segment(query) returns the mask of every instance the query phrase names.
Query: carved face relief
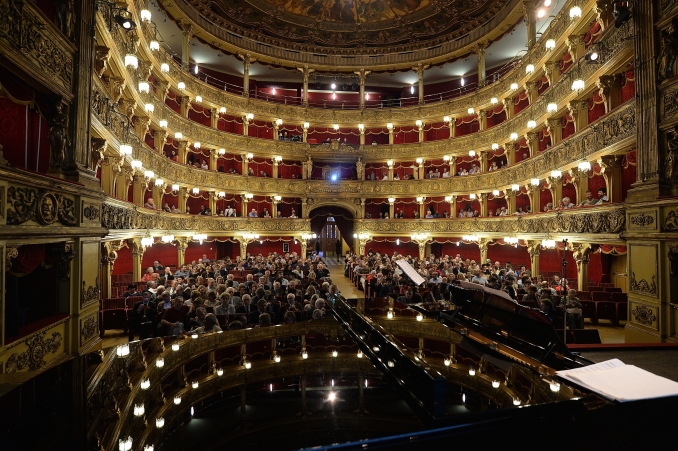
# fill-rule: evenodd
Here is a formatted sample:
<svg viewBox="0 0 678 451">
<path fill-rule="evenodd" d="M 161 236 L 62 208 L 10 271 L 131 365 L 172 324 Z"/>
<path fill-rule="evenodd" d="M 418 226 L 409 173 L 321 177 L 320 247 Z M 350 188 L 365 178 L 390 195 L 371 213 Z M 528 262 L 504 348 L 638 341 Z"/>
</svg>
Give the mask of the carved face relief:
<svg viewBox="0 0 678 451">
<path fill-rule="evenodd" d="M 49 193 L 45 193 L 39 200 L 38 205 L 39 207 L 37 211 L 36 217 L 39 223 L 44 225 L 48 225 L 54 223 L 57 219 L 57 200 L 54 195 Z"/>
</svg>

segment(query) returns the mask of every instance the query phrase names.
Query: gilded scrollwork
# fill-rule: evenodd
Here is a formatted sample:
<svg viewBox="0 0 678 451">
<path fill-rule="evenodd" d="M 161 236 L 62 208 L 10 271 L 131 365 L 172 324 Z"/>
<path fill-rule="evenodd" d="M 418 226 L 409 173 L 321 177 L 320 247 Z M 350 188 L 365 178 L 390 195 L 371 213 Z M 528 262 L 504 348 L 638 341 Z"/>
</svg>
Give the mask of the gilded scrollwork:
<svg viewBox="0 0 678 451">
<path fill-rule="evenodd" d="M 630 222 L 634 225 L 640 227 L 645 227 L 650 225 L 654 223 L 654 216 L 642 213 L 641 214 L 635 215 L 630 216 Z"/>
<path fill-rule="evenodd" d="M 95 285 L 87 287 L 85 280 L 82 281 L 81 298 L 81 305 L 84 305 L 99 299 L 101 290 L 100 289 L 100 285 L 99 276 L 97 276 L 95 280 Z"/>
<path fill-rule="evenodd" d="M 642 304 L 638 304 L 631 312 L 634 318 L 634 321 L 646 326 L 651 326 L 657 319 L 653 309 Z"/>
<path fill-rule="evenodd" d="M 653 274 L 650 282 L 644 279 L 636 280 L 635 272 L 631 272 L 631 277 L 629 283 L 630 290 L 646 294 L 653 295 L 657 295 L 657 291 L 656 278 Z"/>
<path fill-rule="evenodd" d="M 96 314 L 91 316 L 90 316 L 82 323 L 81 332 L 81 343 L 85 343 L 87 342 L 98 333 L 98 319 Z"/>
<path fill-rule="evenodd" d="M 28 220 L 37 222 L 42 225 L 48 225 L 53 224 L 57 221 L 64 225 L 71 226 L 76 225 L 77 221 L 75 217 L 75 205 L 74 200 L 64 195 L 44 191 L 33 188 L 24 187 L 10 186 L 7 191 L 7 199 L 8 203 L 7 220 L 7 225 L 19 225 L 24 223 Z"/>
<path fill-rule="evenodd" d="M 26 368 L 30 371 L 34 371 L 42 369 L 46 364 L 44 358 L 49 354 L 57 353 L 61 347 L 63 340 L 61 333 L 57 332 L 52 333 L 51 338 L 45 339 L 46 331 L 42 331 L 27 339 L 25 343 L 28 349 L 21 353 L 12 353 L 7 361 L 5 369 L 6 373 L 14 373 L 22 370 Z"/>
</svg>

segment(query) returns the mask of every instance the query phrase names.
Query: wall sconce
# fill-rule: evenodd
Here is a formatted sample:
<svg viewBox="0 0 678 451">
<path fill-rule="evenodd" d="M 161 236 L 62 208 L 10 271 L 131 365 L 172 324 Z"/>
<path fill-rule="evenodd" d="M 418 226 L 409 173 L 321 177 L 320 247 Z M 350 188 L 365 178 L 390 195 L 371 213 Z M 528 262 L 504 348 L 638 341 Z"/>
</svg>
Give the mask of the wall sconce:
<svg viewBox="0 0 678 451">
<path fill-rule="evenodd" d="M 149 113 L 153 113 L 154 111 L 154 105 L 151 103 L 146 103 L 144 106 L 144 110 Z"/>
<path fill-rule="evenodd" d="M 420 157 L 415 160 L 417 164 L 421 165 L 423 162 L 424 161 L 423 158 Z"/>
<path fill-rule="evenodd" d="M 572 19 L 580 18 L 582 15 L 582 11 L 580 7 L 576 6 L 575 6 L 571 8 L 569 12 L 569 17 Z"/>
<path fill-rule="evenodd" d="M 387 165 L 390 169 L 391 168 L 394 166 L 394 161 L 392 160 L 387 160 Z"/>
<path fill-rule="evenodd" d="M 518 89 L 518 84 L 516 83 L 511 83 L 510 88 L 511 91 L 514 91 Z"/>
<path fill-rule="evenodd" d="M 201 103 L 202 101 L 203 100 L 201 95 L 196 95 L 195 99 L 196 103 Z"/>
<path fill-rule="evenodd" d="M 310 128 L 310 123 L 308 122 L 304 122 L 303 124 L 303 128 L 306 130 L 308 130 L 309 126 Z"/>
<path fill-rule="evenodd" d="M 283 120 L 281 118 L 277 118 L 279 119 L 276 119 L 275 124 L 279 126 L 283 124 Z"/>
<path fill-rule="evenodd" d="M 192 387 L 193 389 L 197 389 L 199 386 L 199 382 L 197 381 L 193 381 L 192 383 Z"/>
<path fill-rule="evenodd" d="M 274 197 L 273 195 L 273 200 L 276 202 L 280 202 L 282 198 L 283 197 L 279 195 L 275 195 Z"/>
<path fill-rule="evenodd" d="M 541 247 L 545 249 L 555 249 L 556 245 L 556 244 L 555 240 L 551 239 L 543 239 L 541 243 Z"/>
<path fill-rule="evenodd" d="M 204 241 L 207 239 L 207 235 L 205 234 L 195 234 L 192 236 L 192 240 L 197 241 L 202 245 L 203 241 Z"/>
<path fill-rule="evenodd" d="M 127 438 L 119 439 L 119 451 L 129 451 L 132 449 L 133 441 L 132 439 L 129 435 Z"/>
<path fill-rule="evenodd" d="M 416 241 L 422 242 L 427 240 L 428 239 L 428 235 L 424 233 L 416 233 L 411 235 L 411 240 Z"/>
<path fill-rule="evenodd" d="M 252 369 L 251 368 L 251 362 L 250 362 L 247 360 L 244 361 L 244 366 L 246 370 Z"/>
<path fill-rule="evenodd" d="M 470 150 L 468 153 L 470 157 L 474 157 L 476 156 L 476 152 L 474 150 Z"/>
<path fill-rule="evenodd" d="M 393 205 L 396 199 L 393 197 L 389 197 L 388 200 L 389 204 L 392 205 Z"/>
<path fill-rule="evenodd" d="M 499 145 L 498 143 L 494 143 L 491 145 L 491 149 L 493 150 L 497 150 L 499 149 Z"/>
<path fill-rule="evenodd" d="M 164 417 L 159 417 L 157 418 L 156 419 L 156 426 L 157 428 L 161 428 L 164 427 Z"/>
<path fill-rule="evenodd" d="M 221 155 L 225 155 L 226 152 L 224 148 L 220 148 L 218 151 L 218 154 Z"/>
<path fill-rule="evenodd" d="M 357 358 L 362 358 L 363 356 L 363 354 L 361 350 L 359 350 L 357 354 Z"/>
<path fill-rule="evenodd" d="M 198 187 L 194 187 L 193 189 L 192 187 L 192 194 L 194 195 L 198 195 L 200 193 L 200 189 Z"/>
<path fill-rule="evenodd" d="M 516 141 L 518 138 L 518 133 L 516 132 L 512 132 L 510 135 L 510 140 L 512 141 Z"/>
<path fill-rule="evenodd" d="M 181 346 L 177 343 L 173 343 L 171 347 L 172 351 L 176 352 L 179 351 L 180 347 Z"/>
<path fill-rule="evenodd" d="M 246 193 L 245 196 L 245 198 L 249 200 L 253 199 L 254 195 L 251 193 Z"/>
<path fill-rule="evenodd" d="M 475 200 L 477 197 L 475 193 L 471 193 L 470 195 L 469 193 L 469 197 L 471 200 Z"/>
<path fill-rule="evenodd" d="M 161 357 L 156 360 L 156 367 L 160 368 L 164 367 L 164 358 Z"/>
<path fill-rule="evenodd" d="M 529 120 L 527 123 L 527 127 L 530 129 L 534 129 L 535 128 L 537 124 L 535 120 Z"/>
<path fill-rule="evenodd" d="M 539 186 L 540 184 L 540 179 L 536 178 L 532 178 L 534 179 L 531 179 L 531 185 L 534 186 Z"/>
<path fill-rule="evenodd" d="M 159 120 L 159 126 L 162 128 L 167 128 L 168 124 L 168 121 L 166 119 L 163 119 Z"/>
<path fill-rule="evenodd" d="M 386 126 L 389 131 L 392 130 L 393 130 L 394 127 L 392 123 L 390 123 L 390 122 L 386 124 Z"/>
<path fill-rule="evenodd" d="M 450 157 L 449 155 L 445 155 L 444 154 L 443 159 L 445 162 L 449 162 L 450 161 Z"/>
<path fill-rule="evenodd" d="M 116 353 L 117 357 L 122 358 L 126 357 L 128 356 L 130 352 L 129 346 L 128 344 L 124 344 L 119 346 L 116 348 Z"/>
<path fill-rule="evenodd" d="M 165 184 L 164 180 L 161 178 L 156 178 L 154 182 L 154 185 L 157 187 L 163 187 Z"/>
<path fill-rule="evenodd" d="M 420 197 L 416 197 L 416 202 L 419 204 L 423 203 L 424 199 L 424 197 L 418 196 Z"/>
<path fill-rule="evenodd" d="M 144 93 L 148 94 L 150 90 L 150 87 L 148 82 L 142 82 L 144 81 L 138 83 L 138 90 L 140 93 Z"/>
<path fill-rule="evenodd" d="M 153 171 L 149 170 L 146 170 L 144 173 L 144 177 L 149 180 L 154 178 L 155 175 Z"/>
<path fill-rule="evenodd" d="M 216 372 L 217 372 L 217 376 L 223 376 L 223 370 L 222 368 L 218 368 Z"/>
<path fill-rule="evenodd" d="M 161 66 L 161 72 L 166 73 L 168 73 L 170 70 L 169 64 L 165 63 L 162 63 Z"/>
<path fill-rule="evenodd" d="M 132 146 L 128 144 L 121 144 L 119 150 L 121 155 L 125 156 L 126 155 L 131 155 L 132 153 Z"/>
<path fill-rule="evenodd" d="M 134 55 L 130 54 L 126 54 L 124 59 L 124 63 L 126 67 L 132 67 L 135 69 L 139 68 L 138 67 L 138 58 Z"/>
<path fill-rule="evenodd" d="M 534 65 L 532 64 L 528 64 L 525 69 L 527 74 L 531 74 L 534 73 L 535 69 Z"/>
<path fill-rule="evenodd" d="M 142 22 L 144 22 L 145 21 L 150 23 L 151 21 L 151 13 L 150 11 L 146 9 L 142 9 L 140 12 L 140 17 Z"/>
<path fill-rule="evenodd" d="M 253 158 L 253 153 L 248 153 L 247 152 L 246 157 L 248 160 L 252 160 Z"/>
<path fill-rule="evenodd" d="M 558 107 L 557 103 L 552 102 L 547 105 L 547 112 L 550 113 L 554 113 L 558 111 Z"/>
<path fill-rule="evenodd" d="M 582 91 L 585 87 L 585 81 L 581 79 L 576 79 L 572 84 L 572 91 L 578 92 Z"/>
<path fill-rule="evenodd" d="M 500 382 L 495 380 L 493 381 L 492 382 L 492 387 L 496 389 L 500 387 Z"/>
<path fill-rule="evenodd" d="M 248 120 L 253 120 L 254 116 L 254 114 L 252 113 L 247 113 L 246 118 Z"/>
<path fill-rule="evenodd" d="M 131 165 L 132 169 L 136 170 L 142 168 L 142 163 L 140 160 L 136 160 L 136 159 L 131 161 Z"/>
<path fill-rule="evenodd" d="M 443 364 L 444 362 L 444 365 L 449 367 L 451 363 L 451 360 L 449 358 L 445 358 Z"/>
<path fill-rule="evenodd" d="M 219 191 L 221 192 L 218 192 L 217 196 L 220 198 L 224 198 L 225 196 L 225 192 L 223 191 Z"/>
<path fill-rule="evenodd" d="M 175 132 L 175 136 L 174 134 L 175 139 L 180 140 L 183 138 L 183 134 L 180 132 Z"/>
<path fill-rule="evenodd" d="M 141 404 L 136 404 L 134 405 L 133 412 L 134 416 L 139 417 L 143 416 L 145 412 L 145 408 L 143 403 Z"/>
<path fill-rule="evenodd" d="M 512 184 L 511 187 L 512 191 L 516 192 L 520 190 L 520 185 L 516 184 Z"/>
<path fill-rule="evenodd" d="M 475 111 L 473 107 L 469 107 L 467 111 L 467 113 L 471 115 L 475 113 Z"/>
<path fill-rule="evenodd" d="M 200 149 L 201 147 L 201 143 L 199 142 L 194 142 L 193 147 L 196 149 Z"/>
<path fill-rule="evenodd" d="M 444 116 L 443 120 L 444 122 L 445 123 L 449 123 L 450 121 L 450 116 Z"/>
<path fill-rule="evenodd" d="M 494 105 L 498 104 L 498 99 L 496 97 L 492 97 L 490 101 L 491 104 Z"/>
<path fill-rule="evenodd" d="M 508 237 L 504 237 L 504 242 L 508 244 L 515 245 L 517 245 L 519 241 L 519 239 L 515 237 L 510 237 L 506 236 Z"/>
<path fill-rule="evenodd" d="M 178 193 L 180 186 L 177 184 L 173 184 L 171 187 L 173 193 Z"/>
<path fill-rule="evenodd" d="M 151 40 L 149 44 L 149 46 L 150 50 L 154 51 L 158 51 L 160 48 L 159 42 L 155 40 Z"/>
<path fill-rule="evenodd" d="M 338 356 L 338 352 L 337 350 L 333 350 L 332 353 L 332 357 L 336 357 L 335 358 Z"/>
<path fill-rule="evenodd" d="M 339 124 L 334 124 L 333 127 L 334 130 L 337 131 L 339 130 Z"/>
<path fill-rule="evenodd" d="M 259 238 L 259 235 L 257 234 L 251 233 L 247 233 L 247 232 L 242 234 L 243 239 L 248 240 L 255 240 Z"/>
<path fill-rule="evenodd" d="M 475 376 L 476 374 L 476 372 L 474 368 L 469 368 L 469 372 L 468 370 L 470 376 Z"/>
<path fill-rule="evenodd" d="M 445 201 L 449 203 L 450 202 L 454 199 L 453 198 L 452 196 L 445 196 Z"/>
<path fill-rule="evenodd" d="M 185 90 L 186 86 L 184 82 L 183 81 L 179 81 L 177 86 L 179 90 Z"/>
<path fill-rule="evenodd" d="M 175 396 L 173 400 L 174 404 L 177 405 L 181 404 L 181 397 L 179 396 Z"/>
<path fill-rule="evenodd" d="M 301 355 L 302 359 L 308 359 L 308 353 L 305 347 L 304 349 L 302 349 Z"/>
<path fill-rule="evenodd" d="M 278 163 L 282 161 L 283 159 L 283 157 L 281 156 L 275 156 L 274 158 L 275 162 L 279 162 Z"/>
<path fill-rule="evenodd" d="M 548 39 L 545 44 L 545 47 L 547 51 L 551 51 L 555 49 L 556 45 L 556 43 L 554 39 Z"/>
<path fill-rule="evenodd" d="M 423 123 L 421 120 L 417 120 L 416 119 L 415 124 L 417 127 L 421 127 Z"/>
<path fill-rule="evenodd" d="M 416 317 L 416 320 L 419 322 L 423 321 L 424 318 L 422 314 L 420 313 L 418 313 Z"/>
<path fill-rule="evenodd" d="M 495 196 L 495 197 L 500 195 L 500 191 L 497 189 L 496 189 L 492 191 L 493 196 Z"/>
<path fill-rule="evenodd" d="M 578 164 L 578 167 L 579 171 L 586 172 L 590 171 L 591 169 L 591 163 L 587 161 L 583 161 Z"/>
<path fill-rule="evenodd" d="M 553 170 L 555 171 L 551 171 L 550 175 L 552 179 L 558 179 L 562 177 L 562 172 L 557 170 Z"/>
</svg>

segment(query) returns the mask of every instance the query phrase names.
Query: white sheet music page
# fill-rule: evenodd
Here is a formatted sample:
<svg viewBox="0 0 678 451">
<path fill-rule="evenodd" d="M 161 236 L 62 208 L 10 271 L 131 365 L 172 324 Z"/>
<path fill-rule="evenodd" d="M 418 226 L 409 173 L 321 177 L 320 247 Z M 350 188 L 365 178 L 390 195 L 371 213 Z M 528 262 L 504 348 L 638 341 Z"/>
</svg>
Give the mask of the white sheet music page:
<svg viewBox="0 0 678 451">
<path fill-rule="evenodd" d="M 618 359 L 613 359 L 604 362 L 572 370 L 557 371 L 558 376 L 576 383 L 595 392 L 608 399 L 622 402 L 678 395 L 678 383 L 654 374 L 632 365 L 626 365 Z"/>
</svg>

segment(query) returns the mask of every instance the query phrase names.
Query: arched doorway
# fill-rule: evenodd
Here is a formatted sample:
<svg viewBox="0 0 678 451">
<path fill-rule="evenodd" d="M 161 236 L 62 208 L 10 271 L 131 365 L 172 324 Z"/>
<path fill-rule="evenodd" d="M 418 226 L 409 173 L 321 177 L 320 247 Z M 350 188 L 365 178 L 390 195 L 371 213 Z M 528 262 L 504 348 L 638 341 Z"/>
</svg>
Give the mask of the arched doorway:
<svg viewBox="0 0 678 451">
<path fill-rule="evenodd" d="M 339 258 L 349 249 L 353 249 L 354 214 L 346 208 L 333 205 L 320 205 L 310 211 L 309 217 L 311 221 L 311 229 L 318 237 L 315 242 L 308 242 L 308 252 L 317 251 L 324 257 L 332 257 Z M 339 241 L 340 249 L 337 244 Z"/>
</svg>

